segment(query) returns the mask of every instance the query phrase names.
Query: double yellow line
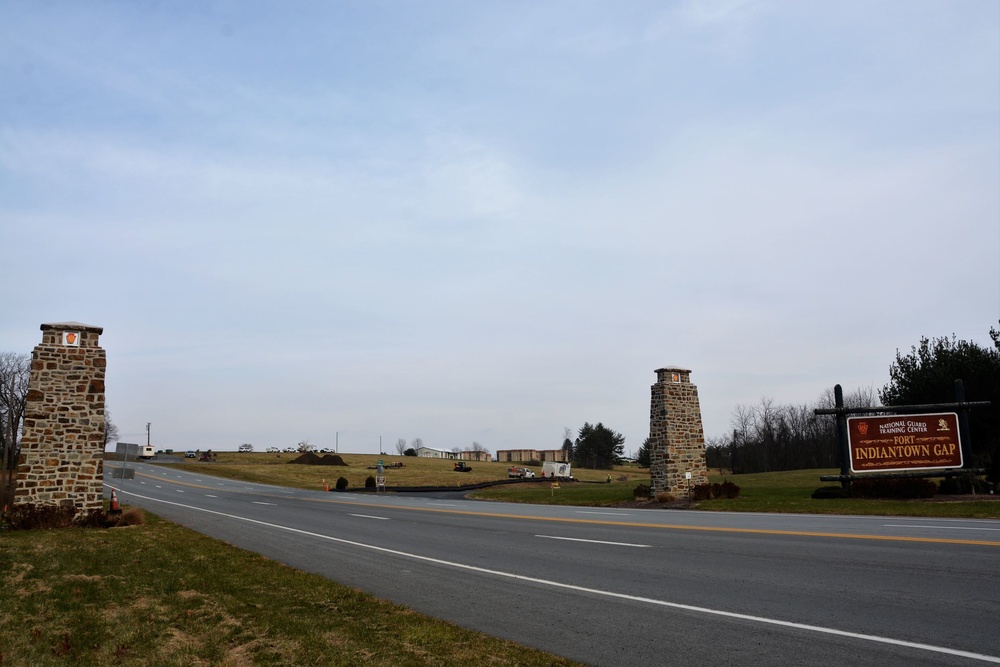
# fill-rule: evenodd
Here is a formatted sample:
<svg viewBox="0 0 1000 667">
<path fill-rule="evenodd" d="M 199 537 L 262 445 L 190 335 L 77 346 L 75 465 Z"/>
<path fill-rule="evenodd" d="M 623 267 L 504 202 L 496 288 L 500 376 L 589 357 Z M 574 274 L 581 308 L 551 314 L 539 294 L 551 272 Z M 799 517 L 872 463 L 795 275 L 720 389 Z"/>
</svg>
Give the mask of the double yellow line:
<svg viewBox="0 0 1000 667">
<path fill-rule="evenodd" d="M 571 523 L 704 532 L 809 537 L 900 542 L 966 545 L 1000 547 L 1000 541 L 873 535 L 811 531 L 794 531 L 786 530 L 696 526 L 593 519 L 546 517 L 466 510 L 415 507 L 332 499 L 310 498 L 296 498 L 311 502 L 413 511 L 546 522 Z M 137 476 L 141 476 L 185 486 L 209 490 L 219 490 L 214 487 L 207 486 L 136 472 Z M 269 494 L 262 494 L 268 497 L 284 498 L 288 497 Z"/>
</svg>

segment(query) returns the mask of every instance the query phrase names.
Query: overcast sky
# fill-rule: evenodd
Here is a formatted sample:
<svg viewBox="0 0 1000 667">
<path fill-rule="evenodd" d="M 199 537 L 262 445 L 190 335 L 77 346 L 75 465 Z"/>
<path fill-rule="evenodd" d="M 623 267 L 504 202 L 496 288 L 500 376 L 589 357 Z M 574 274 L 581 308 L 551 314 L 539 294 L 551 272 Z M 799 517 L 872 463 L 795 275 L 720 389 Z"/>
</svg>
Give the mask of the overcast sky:
<svg viewBox="0 0 1000 667">
<path fill-rule="evenodd" d="M 698 387 L 707 438 L 726 435 L 734 408 L 769 397 L 781 404 L 811 404 L 838 382 L 846 389 L 885 385 L 897 348 L 906 351 L 922 337 L 952 335 L 986 345 L 1000 315 L 1000 4 L 996 0 L 790 1 L 230 2 L 4 2 L 0 6 L 0 351 L 28 352 L 41 341 L 40 323 L 74 320 L 104 327 L 108 405 L 125 441 L 143 442 L 150 421 L 153 445 L 178 449 L 292 446 L 302 440 L 348 452 L 393 452 L 397 438 L 421 438 L 430 447 L 558 448 L 565 428 L 600 422 L 626 436 L 626 450 L 635 451 L 648 433 L 650 387 L 658 367 L 683 366 Z"/>
</svg>

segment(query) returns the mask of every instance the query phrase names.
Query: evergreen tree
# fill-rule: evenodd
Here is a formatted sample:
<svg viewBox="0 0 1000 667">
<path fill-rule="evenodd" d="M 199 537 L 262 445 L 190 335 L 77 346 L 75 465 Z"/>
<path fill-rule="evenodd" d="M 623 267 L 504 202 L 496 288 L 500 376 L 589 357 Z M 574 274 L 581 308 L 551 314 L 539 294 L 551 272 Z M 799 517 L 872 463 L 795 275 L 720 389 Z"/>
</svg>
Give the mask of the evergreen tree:
<svg viewBox="0 0 1000 667">
<path fill-rule="evenodd" d="M 585 468 L 602 469 L 612 469 L 614 465 L 619 464 L 624 453 L 624 436 L 606 427 L 601 423 L 594 425 L 586 423 L 579 431 L 579 435 L 575 443 L 573 461 L 575 465 Z"/>
<path fill-rule="evenodd" d="M 991 401 L 992 407 L 985 409 L 973 409 L 969 411 L 969 427 L 974 461 L 965 464 L 977 466 L 992 466 L 991 479 L 996 480 L 1000 477 L 1000 350 L 982 347 L 973 342 L 957 340 L 955 336 L 929 339 L 922 337 L 919 346 L 913 346 L 909 354 L 903 355 L 897 351 L 896 360 L 890 367 L 890 382 L 879 392 L 883 405 L 894 406 L 955 402 L 955 379 L 963 380 L 966 401 Z"/>
<path fill-rule="evenodd" d="M 636 459 L 637 463 L 640 467 L 647 468 L 651 467 L 650 450 L 650 439 L 648 436 L 639 448 Z"/>
</svg>

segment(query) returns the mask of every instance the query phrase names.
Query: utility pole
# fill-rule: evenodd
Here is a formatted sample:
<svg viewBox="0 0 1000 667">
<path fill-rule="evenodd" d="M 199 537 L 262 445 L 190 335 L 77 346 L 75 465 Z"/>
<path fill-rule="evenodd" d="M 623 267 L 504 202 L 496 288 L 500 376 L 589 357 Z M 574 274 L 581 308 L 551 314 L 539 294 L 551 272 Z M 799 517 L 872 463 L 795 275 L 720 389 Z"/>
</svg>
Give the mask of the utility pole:
<svg viewBox="0 0 1000 667">
<path fill-rule="evenodd" d="M 151 445 L 150 444 L 150 431 L 151 423 L 147 422 L 146 426 L 147 436 L 147 446 Z"/>
</svg>

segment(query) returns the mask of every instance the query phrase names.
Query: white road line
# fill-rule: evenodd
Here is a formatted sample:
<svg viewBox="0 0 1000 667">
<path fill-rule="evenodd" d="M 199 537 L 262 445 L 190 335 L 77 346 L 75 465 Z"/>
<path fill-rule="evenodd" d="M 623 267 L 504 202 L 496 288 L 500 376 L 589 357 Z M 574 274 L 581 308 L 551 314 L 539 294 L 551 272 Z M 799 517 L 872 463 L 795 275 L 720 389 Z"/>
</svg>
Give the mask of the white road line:
<svg viewBox="0 0 1000 667">
<path fill-rule="evenodd" d="M 349 514 L 349 516 L 354 516 L 354 517 L 374 519 L 381 520 L 389 520 L 389 517 L 382 517 L 369 515 L 357 514 Z"/>
<path fill-rule="evenodd" d="M 213 495 L 206 494 L 205 497 L 213 498 L 217 498 L 217 496 Z"/>
<path fill-rule="evenodd" d="M 559 540 L 581 542 L 597 544 L 646 548 L 650 548 L 652 545 L 627 543 L 608 541 L 594 540 L 546 535 L 535 535 L 535 537 L 540 538 Z"/>
<path fill-rule="evenodd" d="M 562 589 L 577 591 L 610 598 L 645 603 L 656 606 L 751 622 L 867 641 L 971 659 L 994 664 L 1000 664 L 1000 657 L 880 636 L 858 633 L 831 628 L 678 603 L 574 585 L 440 559 L 363 543 L 222 512 L 174 502 L 123 492 L 139 498 L 242 521 L 278 530 L 282 530 L 365 549 L 429 563 Z"/>
<path fill-rule="evenodd" d="M 452 507 L 456 506 L 455 504 L 447 503 L 441 503 L 429 502 L 428 505 L 439 507 Z"/>
<path fill-rule="evenodd" d="M 254 504 L 272 506 L 276 506 L 276 504 L 274 503 L 265 502 L 257 501 L 252 501 L 253 503 Z"/>
<path fill-rule="evenodd" d="M 629 516 L 629 513 L 619 512 L 607 512 L 585 511 L 578 511 L 575 513 L 582 514 L 604 515 L 615 516 Z"/>
<path fill-rule="evenodd" d="M 184 490 L 180 489 L 176 489 L 176 492 L 180 493 L 184 493 Z"/>
<path fill-rule="evenodd" d="M 883 524 L 884 527 L 920 528 L 925 529 L 958 530 L 968 530 L 991 531 L 1000 531 L 1000 528 L 969 527 L 951 526 L 929 525 L 896 524 L 895 524 Z"/>
</svg>

